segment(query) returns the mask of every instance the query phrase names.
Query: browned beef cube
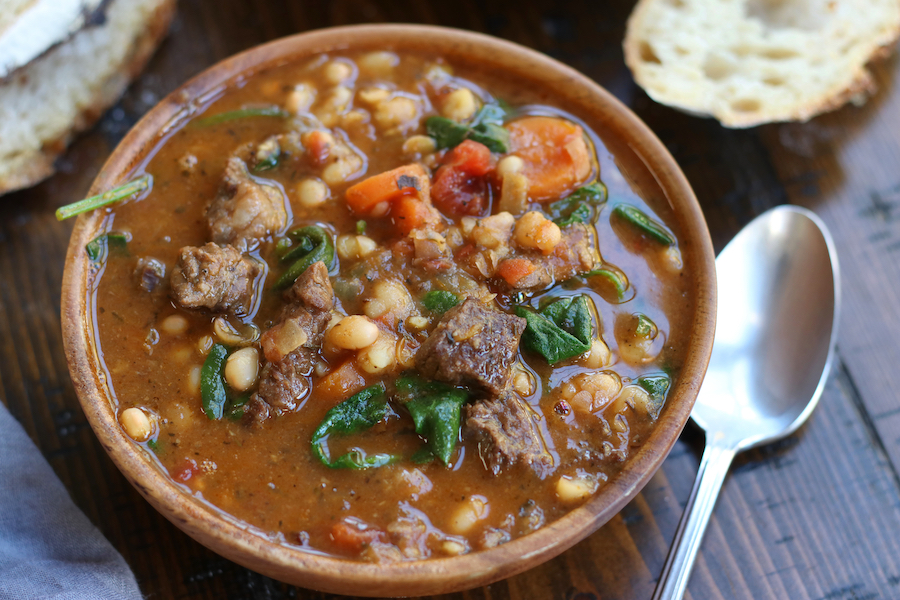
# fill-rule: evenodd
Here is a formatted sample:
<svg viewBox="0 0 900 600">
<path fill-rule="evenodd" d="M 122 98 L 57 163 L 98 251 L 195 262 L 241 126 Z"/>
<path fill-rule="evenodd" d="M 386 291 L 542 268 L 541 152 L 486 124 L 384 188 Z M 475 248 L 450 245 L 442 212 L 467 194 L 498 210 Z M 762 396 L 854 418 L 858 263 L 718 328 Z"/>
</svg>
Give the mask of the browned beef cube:
<svg viewBox="0 0 900 600">
<path fill-rule="evenodd" d="M 470 386 L 482 390 L 495 397 L 500 395 L 508 385 L 511 367 L 516 357 L 519 341 L 526 325 L 525 319 L 489 308 L 475 298 L 467 298 L 464 302 L 447 312 L 416 354 L 416 367 L 424 377 L 454 384 Z"/>
<path fill-rule="evenodd" d="M 258 390 L 253 395 L 245 411 L 249 422 L 259 424 L 276 415 L 297 410 L 310 388 L 309 378 L 334 305 L 334 296 L 327 269 L 321 261 L 310 266 L 283 295 L 287 303 L 277 323 L 264 333 L 261 341 L 266 361 L 261 373 Z"/>
<path fill-rule="evenodd" d="M 201 247 L 186 246 L 181 249 L 179 260 L 171 275 L 172 296 L 180 306 L 190 309 L 204 308 L 216 312 L 243 312 L 248 308 L 253 292 L 253 283 L 259 272 L 259 265 L 253 260 L 244 256 L 232 246 L 220 246 L 214 243 L 209 243 Z"/>
<path fill-rule="evenodd" d="M 533 420 L 533 413 L 522 399 L 512 393 L 500 399 L 479 401 L 466 407 L 466 432 L 479 441 L 479 451 L 484 464 L 496 475 L 506 466 L 521 463 L 528 465 L 538 471 L 551 464 L 551 458 L 547 451 L 543 440 Z"/>
<path fill-rule="evenodd" d="M 210 205 L 207 214 L 212 241 L 222 244 L 231 244 L 245 252 L 250 242 L 264 238 L 285 227 L 287 222 L 287 215 L 284 196 L 280 190 L 274 186 L 260 184 L 250 176 L 245 163 L 240 158 L 232 157 L 228 161 L 219 193 Z"/>
</svg>

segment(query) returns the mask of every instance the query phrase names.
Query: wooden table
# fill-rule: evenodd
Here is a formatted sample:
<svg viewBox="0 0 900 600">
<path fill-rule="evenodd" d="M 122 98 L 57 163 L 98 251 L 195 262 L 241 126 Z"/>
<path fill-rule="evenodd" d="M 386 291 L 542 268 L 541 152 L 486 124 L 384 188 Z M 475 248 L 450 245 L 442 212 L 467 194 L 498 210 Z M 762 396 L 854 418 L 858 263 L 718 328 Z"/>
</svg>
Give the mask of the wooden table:
<svg viewBox="0 0 900 600">
<path fill-rule="evenodd" d="M 55 222 L 54 208 L 82 197 L 114 145 L 143 113 L 182 81 L 224 57 L 267 40 L 314 28 L 362 22 L 417 22 L 475 29 L 536 48 L 586 73 L 634 109 L 665 142 L 691 181 L 706 215 L 717 251 L 756 214 L 776 204 L 795 203 L 816 211 L 832 229 L 840 255 L 844 300 L 838 356 L 830 383 L 810 423 L 787 441 L 739 457 L 724 487 L 689 588 L 691 599 L 900 599 L 900 395 L 894 387 L 900 365 L 900 125 L 900 87 L 892 81 L 900 70 L 896 58 L 874 70 L 882 90 L 862 108 L 849 107 L 806 124 L 782 124 L 735 132 L 654 104 L 634 83 L 622 60 L 621 42 L 630 3 L 573 1 L 461 2 L 381 1 L 183 0 L 171 32 L 146 71 L 91 132 L 80 138 L 60 161 L 58 174 L 38 187 L 3 197 L 0 211 L 0 395 L 39 446 L 78 504 L 132 565 L 143 592 L 153 598 L 325 598 L 329 595 L 289 587 L 226 561 L 191 540 L 154 511 L 121 476 L 88 428 L 70 382 L 60 338 L 59 299 L 64 258 L 72 224 Z M 703 438 L 689 427 L 660 471 L 638 497 L 597 533 L 551 562 L 503 582 L 447 598 L 496 599 L 641 599 L 650 597 L 696 472 Z"/>
</svg>

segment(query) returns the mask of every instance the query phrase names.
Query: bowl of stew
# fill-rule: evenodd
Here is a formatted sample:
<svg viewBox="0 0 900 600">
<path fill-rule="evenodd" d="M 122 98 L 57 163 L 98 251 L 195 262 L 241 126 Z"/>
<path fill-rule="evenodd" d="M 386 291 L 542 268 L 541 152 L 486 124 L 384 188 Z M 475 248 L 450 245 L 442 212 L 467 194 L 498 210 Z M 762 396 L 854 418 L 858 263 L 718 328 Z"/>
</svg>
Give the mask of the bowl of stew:
<svg viewBox="0 0 900 600">
<path fill-rule="evenodd" d="M 715 323 L 714 257 L 705 221 L 684 175 L 653 133 L 623 105 L 585 76 L 537 52 L 481 34 L 425 26 L 383 25 L 322 30 L 282 39 L 229 58 L 195 77 L 147 113 L 116 149 L 91 187 L 103 206 L 79 215 L 69 247 L 62 297 L 64 340 L 73 381 L 90 424 L 118 467 L 152 505 L 190 536 L 231 560 L 283 581 L 322 590 L 363 595 L 422 595 L 469 588 L 515 574 L 560 553 L 602 525 L 634 497 L 661 464 L 686 423 L 709 359 Z"/>
</svg>

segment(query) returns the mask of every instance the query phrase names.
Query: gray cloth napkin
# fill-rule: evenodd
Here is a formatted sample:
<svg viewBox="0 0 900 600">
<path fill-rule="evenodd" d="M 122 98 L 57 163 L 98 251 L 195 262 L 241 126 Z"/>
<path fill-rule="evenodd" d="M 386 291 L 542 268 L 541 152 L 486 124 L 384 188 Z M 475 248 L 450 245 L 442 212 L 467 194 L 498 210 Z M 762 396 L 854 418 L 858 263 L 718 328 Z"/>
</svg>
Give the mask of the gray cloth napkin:
<svg viewBox="0 0 900 600">
<path fill-rule="evenodd" d="M 32 599 L 81 600 L 93 599 L 138 600 L 142 598 L 134 576 L 122 557 L 74 504 L 59 479 L 20 425 L 0 401 L 0 600 L 28 600 Z"/>
</svg>

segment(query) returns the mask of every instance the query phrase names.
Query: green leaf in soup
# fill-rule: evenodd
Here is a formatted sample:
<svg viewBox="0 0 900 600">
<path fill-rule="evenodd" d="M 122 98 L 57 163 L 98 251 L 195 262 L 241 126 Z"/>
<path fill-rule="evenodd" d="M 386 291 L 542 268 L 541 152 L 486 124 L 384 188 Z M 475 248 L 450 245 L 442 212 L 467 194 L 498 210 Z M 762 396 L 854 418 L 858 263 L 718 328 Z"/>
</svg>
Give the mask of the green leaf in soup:
<svg viewBox="0 0 900 600">
<path fill-rule="evenodd" d="M 543 307 L 539 312 L 555 324 L 574 336 L 583 343 L 590 344 L 592 337 L 592 319 L 587 297 L 584 294 L 576 297 L 559 299 Z"/>
<path fill-rule="evenodd" d="M 152 183 L 152 176 L 144 174 L 124 184 L 99 195 L 93 196 L 59 208 L 55 214 L 57 220 L 61 221 L 76 215 L 109 205 L 131 197 L 149 188 Z"/>
<path fill-rule="evenodd" d="M 647 316 L 641 313 L 636 313 L 636 319 L 635 332 L 636 336 L 644 338 L 655 338 L 658 332 L 658 329 L 655 323 Z"/>
<path fill-rule="evenodd" d="M 364 235 L 366 232 L 367 226 L 367 222 L 364 220 L 358 220 L 356 223 L 356 231 L 358 235 Z"/>
<path fill-rule="evenodd" d="M 220 344 L 214 344 L 210 350 L 201 369 L 201 390 L 202 408 L 207 417 L 212 420 L 217 420 L 222 418 L 227 398 L 223 373 L 225 363 L 229 353 L 227 348 Z"/>
<path fill-rule="evenodd" d="M 281 147 L 277 139 L 273 137 L 266 140 L 258 145 L 254 159 L 253 172 L 258 173 L 275 168 L 279 163 L 281 156 Z"/>
<path fill-rule="evenodd" d="M 646 391 L 647 391 L 650 397 L 650 403 L 647 408 L 648 412 L 654 420 L 657 418 L 666 399 L 667 393 L 671 384 L 671 380 L 668 374 L 655 374 L 653 375 L 643 375 L 636 380 L 636 383 Z"/>
<path fill-rule="evenodd" d="M 460 124 L 448 118 L 437 116 L 431 116 L 426 121 L 426 133 L 435 140 L 438 149 L 451 148 L 460 144 L 466 137 L 469 131 L 468 127 Z"/>
<path fill-rule="evenodd" d="M 593 320 L 586 295 L 582 295 L 574 298 L 563 298 L 546 305 L 538 312 L 522 306 L 515 307 L 516 314 L 526 319 L 527 324 L 521 340 L 524 347 L 543 356 L 551 364 L 577 356 L 589 350 L 592 340 Z"/>
<path fill-rule="evenodd" d="M 621 301 L 625 297 L 629 284 L 627 277 L 617 268 L 607 265 L 606 266 L 588 272 L 583 275 L 587 278 L 594 277 L 600 277 L 615 290 L 617 299 Z"/>
<path fill-rule="evenodd" d="M 508 151 L 509 143 L 509 134 L 508 130 L 499 125 L 491 123 L 482 123 L 472 128 L 468 134 L 468 139 L 478 142 L 486 146 L 490 151 L 498 153 L 504 153 Z"/>
<path fill-rule="evenodd" d="M 370 428 L 391 414 L 388 404 L 384 384 L 379 383 L 362 390 L 329 410 L 313 434 L 311 440 L 313 454 L 325 465 L 331 468 L 362 469 L 380 467 L 397 461 L 399 457 L 388 454 L 367 455 L 364 451 L 356 448 L 333 460 L 329 456 L 327 446 L 327 437 L 332 434 L 349 435 L 363 431 Z"/>
<path fill-rule="evenodd" d="M 335 266 L 335 255 L 333 242 L 330 234 L 319 226 L 308 226 L 290 232 L 289 235 L 294 242 L 294 246 L 281 258 L 282 262 L 293 262 L 275 283 L 275 289 L 280 290 L 290 287 L 294 282 L 308 267 L 317 262 L 322 261 L 331 272 Z"/>
<path fill-rule="evenodd" d="M 437 315 L 443 314 L 458 304 L 460 300 L 458 295 L 452 292 L 440 290 L 432 290 L 424 295 L 422 299 L 423 306 L 429 311 Z"/>
<path fill-rule="evenodd" d="M 244 415 L 245 407 L 250 397 L 249 393 L 228 399 L 224 412 L 224 416 L 233 421 L 239 421 Z"/>
<path fill-rule="evenodd" d="M 474 115 L 470 124 L 474 128 L 480 124 L 502 125 L 504 121 L 507 117 L 510 111 L 509 105 L 502 101 L 495 101 L 483 105 Z"/>
<path fill-rule="evenodd" d="M 272 117 L 285 119 L 290 116 L 288 112 L 276 106 L 266 106 L 268 107 L 245 108 L 216 114 L 198 119 L 191 124 L 195 127 L 206 127 L 234 120 L 258 117 Z"/>
<path fill-rule="evenodd" d="M 459 440 L 461 423 L 461 408 L 469 398 L 469 393 L 464 390 L 439 382 L 424 380 L 415 375 L 406 374 L 397 379 L 396 385 L 398 396 L 412 416 L 416 432 L 425 438 L 428 450 L 447 466 Z"/>
<path fill-rule="evenodd" d="M 115 231 L 111 231 L 100 235 L 89 242 L 85 247 L 86 253 L 91 261 L 99 261 L 105 256 L 107 252 L 111 255 L 128 256 L 128 236 L 124 233 Z"/>
<path fill-rule="evenodd" d="M 637 232 L 658 243 L 671 246 L 677 244 L 674 236 L 660 223 L 650 217 L 640 209 L 632 205 L 623 203 L 616 205 L 612 212 L 616 216 L 621 219 Z"/>
<path fill-rule="evenodd" d="M 549 205 L 547 209 L 553 221 L 562 228 L 575 223 L 588 223 L 594 221 L 596 208 L 605 202 L 607 198 L 607 191 L 605 185 L 598 181 L 578 189 L 565 198 Z"/>
</svg>

